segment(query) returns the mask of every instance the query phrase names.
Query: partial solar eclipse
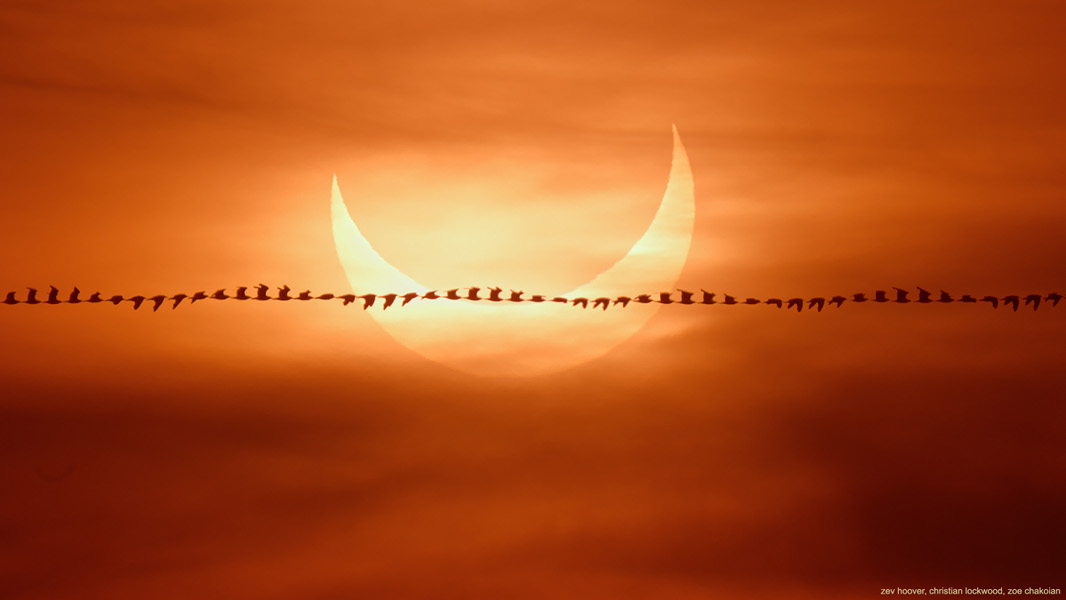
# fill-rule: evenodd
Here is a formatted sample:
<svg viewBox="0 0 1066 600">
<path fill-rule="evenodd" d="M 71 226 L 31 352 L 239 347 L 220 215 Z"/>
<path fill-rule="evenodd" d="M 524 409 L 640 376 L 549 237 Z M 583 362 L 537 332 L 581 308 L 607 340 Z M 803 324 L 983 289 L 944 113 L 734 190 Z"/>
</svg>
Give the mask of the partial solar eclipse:
<svg viewBox="0 0 1066 600">
<path fill-rule="evenodd" d="M 523 376 L 543 374 L 573 367 L 603 355 L 635 334 L 659 308 L 658 304 L 631 304 L 627 310 L 582 310 L 553 303 L 465 302 L 419 299 L 400 310 L 370 312 L 375 320 L 399 343 L 429 359 L 462 371 L 480 375 Z M 642 237 L 614 265 L 573 290 L 524 290 L 529 293 L 591 299 L 674 289 L 686 261 L 693 233 L 695 209 L 694 186 L 688 158 L 677 130 L 674 126 L 672 165 L 666 189 L 658 211 Z M 352 220 L 334 176 L 331 203 L 333 231 L 339 259 L 355 293 L 426 293 L 430 290 L 387 262 L 372 246 Z"/>
</svg>

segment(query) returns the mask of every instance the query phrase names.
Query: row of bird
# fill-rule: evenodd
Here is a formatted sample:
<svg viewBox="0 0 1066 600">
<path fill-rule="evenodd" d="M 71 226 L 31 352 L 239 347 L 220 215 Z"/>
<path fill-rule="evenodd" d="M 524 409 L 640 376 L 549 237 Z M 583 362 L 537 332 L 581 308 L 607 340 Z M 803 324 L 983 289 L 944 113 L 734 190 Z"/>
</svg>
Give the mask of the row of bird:
<svg viewBox="0 0 1066 600">
<path fill-rule="evenodd" d="M 66 304 L 111 302 L 114 306 L 127 301 L 137 310 L 146 302 L 151 304 L 154 312 L 170 300 L 174 309 L 186 299 L 191 304 L 201 300 L 236 300 L 277 301 L 342 300 L 345 306 L 360 299 L 364 311 L 380 300 L 383 311 L 395 305 L 404 306 L 415 300 L 465 300 L 469 301 L 555 303 L 606 309 L 610 306 L 620 305 L 625 308 L 629 303 L 647 304 L 716 305 L 750 305 L 765 304 L 798 311 L 816 309 L 820 312 L 826 305 L 841 307 L 845 302 L 908 303 L 987 303 L 996 309 L 1002 304 L 1016 311 L 1023 305 L 1037 310 L 1043 301 L 1055 306 L 1064 297 L 1058 293 L 977 297 L 968 293 L 956 298 L 941 289 L 938 296 L 919 287 L 916 300 L 910 298 L 910 291 L 894 287 L 895 294 L 880 289 L 870 298 L 864 293 L 853 294 L 850 298 L 843 296 L 779 299 L 738 298 L 724 293 L 719 301 L 718 294 L 701 290 L 700 294 L 679 289 L 675 300 L 673 292 L 627 296 L 588 298 L 570 298 L 535 294 L 527 296 L 524 292 L 511 290 L 506 296 L 500 287 L 485 288 L 488 296 L 481 296 L 482 288 L 476 287 L 451 289 L 443 292 L 370 294 L 313 294 L 308 290 L 294 295 L 287 285 L 277 288 L 278 294 L 271 297 L 269 285 L 259 284 L 251 294 L 247 286 L 237 287 L 234 295 L 227 294 L 224 288 L 209 294 L 203 291 L 192 294 L 159 295 L 149 296 L 138 295 L 126 297 L 119 295 L 104 297 L 98 291 L 83 299 L 77 287 L 62 300 L 58 288 L 51 286 L 46 298 L 38 299 L 36 289 L 29 287 L 24 299 L 19 300 L 14 292 L 8 292 L 2 304 Z"/>
</svg>

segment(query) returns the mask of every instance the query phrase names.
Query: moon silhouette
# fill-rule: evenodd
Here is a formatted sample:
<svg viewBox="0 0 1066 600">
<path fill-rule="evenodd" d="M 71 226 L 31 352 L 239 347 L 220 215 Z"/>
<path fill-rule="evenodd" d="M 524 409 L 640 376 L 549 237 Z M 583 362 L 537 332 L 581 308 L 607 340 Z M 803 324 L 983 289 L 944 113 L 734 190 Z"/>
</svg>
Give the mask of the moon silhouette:
<svg viewBox="0 0 1066 600">
<path fill-rule="evenodd" d="M 627 308 L 615 307 L 602 311 L 554 303 L 473 302 L 464 300 L 418 299 L 405 307 L 387 311 L 369 310 L 375 320 L 398 342 L 425 357 L 461 371 L 480 375 L 525 376 L 544 374 L 569 368 L 603 355 L 636 333 L 661 306 L 657 304 L 629 304 Z M 673 290 L 687 259 L 693 232 L 695 209 L 694 186 L 688 158 L 677 130 L 674 126 L 672 164 L 668 183 L 659 209 L 643 235 L 621 259 L 587 283 L 569 291 L 534 290 L 539 293 L 592 299 Z M 368 242 L 350 216 L 334 175 L 331 204 L 333 231 L 339 259 L 355 293 L 424 293 L 430 290 L 387 262 Z"/>
</svg>

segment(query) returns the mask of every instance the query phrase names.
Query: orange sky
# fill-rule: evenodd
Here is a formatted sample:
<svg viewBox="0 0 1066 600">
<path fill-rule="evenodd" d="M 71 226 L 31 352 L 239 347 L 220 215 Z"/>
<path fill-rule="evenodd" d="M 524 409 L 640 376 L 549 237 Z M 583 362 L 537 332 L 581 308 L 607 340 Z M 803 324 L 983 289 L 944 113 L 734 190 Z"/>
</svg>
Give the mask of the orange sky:
<svg viewBox="0 0 1066 600">
<path fill-rule="evenodd" d="M 655 213 L 670 169 L 671 123 L 678 124 L 697 185 L 696 237 L 680 286 L 756 297 L 833 295 L 914 286 L 980 295 L 1063 291 L 1066 160 L 1064 8 L 1058 2 L 304 2 L 63 2 L 6 1 L 0 8 L 0 175 L 5 191 L 0 223 L 0 292 L 54 286 L 115 294 L 191 292 L 265 283 L 339 294 L 349 290 L 332 243 L 329 208 L 331 176 L 337 173 L 354 219 L 383 256 L 416 279 L 532 289 L 581 284 L 627 251 Z M 156 312 L 107 305 L 1 306 L 0 471 L 0 587 L 5 598 L 861 598 L 895 586 L 1063 586 L 1066 446 L 1062 442 L 1066 309 L 1012 312 L 981 305 L 855 305 L 798 314 L 767 307 L 666 307 L 635 337 L 601 359 L 561 373 L 529 379 L 485 379 L 459 374 L 406 351 L 356 308 L 332 303 L 204 303 Z"/>
</svg>

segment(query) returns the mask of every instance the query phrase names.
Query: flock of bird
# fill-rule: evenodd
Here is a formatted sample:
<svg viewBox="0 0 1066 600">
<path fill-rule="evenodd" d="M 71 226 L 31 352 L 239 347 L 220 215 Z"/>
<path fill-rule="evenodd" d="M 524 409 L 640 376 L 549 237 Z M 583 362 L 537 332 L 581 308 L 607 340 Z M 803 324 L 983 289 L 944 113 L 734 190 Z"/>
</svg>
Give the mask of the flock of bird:
<svg viewBox="0 0 1066 600">
<path fill-rule="evenodd" d="M 581 297 L 573 298 L 535 294 L 526 296 L 524 292 L 511 290 L 507 295 L 500 287 L 484 288 L 488 296 L 482 296 L 480 287 L 455 288 L 441 292 L 435 290 L 423 293 L 351 294 L 312 294 L 309 290 L 293 295 L 288 285 L 279 287 L 277 296 L 270 296 L 270 286 L 258 284 L 250 294 L 247 286 L 238 287 L 232 296 L 224 288 L 209 294 L 203 291 L 190 294 L 158 295 L 150 296 L 138 295 L 126 297 L 119 295 L 104 297 L 98 291 L 83 299 L 78 287 L 61 299 L 59 289 L 51 285 L 46 298 L 38 299 L 36 289 L 30 287 L 23 300 L 16 298 L 16 291 L 8 292 L 2 303 L 7 305 L 24 304 L 68 304 L 109 302 L 117 306 L 125 301 L 137 309 L 148 302 L 155 312 L 169 300 L 172 310 L 186 300 L 191 304 L 201 300 L 280 301 L 341 300 L 345 306 L 360 300 L 364 310 L 371 308 L 380 300 L 382 309 L 387 309 L 400 302 L 399 306 L 405 306 L 415 300 L 464 300 L 468 301 L 553 303 L 606 309 L 620 304 L 623 308 L 632 303 L 644 304 L 717 305 L 751 305 L 764 304 L 798 311 L 816 309 L 820 312 L 827 305 L 841 307 L 845 302 L 858 303 L 872 302 L 879 303 L 988 303 L 994 308 L 1009 306 L 1016 311 L 1022 306 L 1030 306 L 1036 311 L 1043 301 L 1054 307 L 1064 297 L 1058 293 L 977 297 L 967 293 L 956 298 L 942 289 L 937 296 L 919 286 L 917 298 L 910 298 L 910 291 L 899 288 L 892 294 L 884 290 L 877 290 L 871 298 L 864 293 L 852 294 L 850 298 L 843 296 L 805 298 L 740 298 L 725 294 L 717 300 L 718 294 L 700 289 L 700 294 L 678 289 L 676 299 L 673 292 L 627 296 L 588 298 Z"/>
</svg>

